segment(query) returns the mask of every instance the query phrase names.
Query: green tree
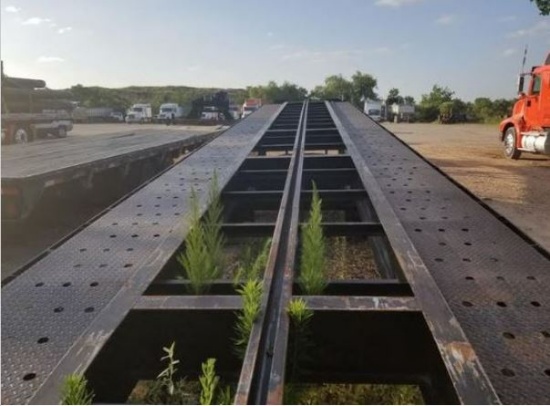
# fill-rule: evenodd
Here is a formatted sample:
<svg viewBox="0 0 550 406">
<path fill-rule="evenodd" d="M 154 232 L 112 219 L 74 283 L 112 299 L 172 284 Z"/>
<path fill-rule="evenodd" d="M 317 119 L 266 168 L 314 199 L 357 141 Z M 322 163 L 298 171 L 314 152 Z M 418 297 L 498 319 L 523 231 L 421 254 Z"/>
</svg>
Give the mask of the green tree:
<svg viewBox="0 0 550 406">
<path fill-rule="evenodd" d="M 549 15 L 550 13 L 550 0 L 529 0 L 532 2 L 534 1 L 539 10 L 541 15 Z"/>
<path fill-rule="evenodd" d="M 400 90 L 396 88 L 392 88 L 388 93 L 388 95 L 386 98 L 386 103 L 387 105 L 400 104 L 404 104 L 404 100 L 402 96 L 400 96 L 399 91 Z"/>
<path fill-rule="evenodd" d="M 353 96 L 353 92 L 352 83 L 346 79 L 341 75 L 332 75 L 326 78 L 324 83 L 323 96 L 326 99 L 338 99 L 347 101 L 351 101 Z"/>
<path fill-rule="evenodd" d="M 287 101 L 301 101 L 305 99 L 307 95 L 307 90 L 304 88 L 297 85 L 285 81 L 282 85 L 278 85 L 275 81 L 270 81 L 266 86 L 253 86 L 247 87 L 248 98 L 260 98 L 267 103 L 277 103 Z"/>
<path fill-rule="evenodd" d="M 416 103 L 414 97 L 410 96 L 405 96 L 404 99 L 404 104 L 411 105 L 415 105 Z"/>
<path fill-rule="evenodd" d="M 352 102 L 355 106 L 360 107 L 364 99 L 377 99 L 377 96 L 374 90 L 377 86 L 377 80 L 372 75 L 358 71 L 357 70 L 351 79 L 352 93 Z"/>
<path fill-rule="evenodd" d="M 440 113 L 440 107 L 443 103 L 452 101 L 453 99 L 454 92 L 446 87 L 442 87 L 438 85 L 434 85 L 430 93 L 422 95 L 421 100 L 418 106 L 418 117 L 420 121 L 426 121 L 428 122 L 435 121 L 438 117 Z"/>
</svg>

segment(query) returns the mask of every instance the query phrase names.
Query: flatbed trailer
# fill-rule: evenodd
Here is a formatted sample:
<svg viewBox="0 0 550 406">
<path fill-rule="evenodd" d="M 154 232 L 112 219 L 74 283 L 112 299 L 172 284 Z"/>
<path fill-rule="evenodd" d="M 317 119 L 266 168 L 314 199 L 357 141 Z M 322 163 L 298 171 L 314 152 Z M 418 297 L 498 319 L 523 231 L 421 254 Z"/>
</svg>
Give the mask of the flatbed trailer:
<svg viewBox="0 0 550 406">
<path fill-rule="evenodd" d="M 99 403 L 124 403 L 138 382 L 153 379 L 160 373 L 162 348 L 176 341 L 179 372 L 195 379 L 205 358 L 216 357 L 219 376 L 236 387 L 234 404 L 281 404 L 287 384 L 374 383 L 418 385 L 427 404 L 545 404 L 550 402 L 550 301 L 550 258 L 377 123 L 347 103 L 307 102 L 264 106 L 182 162 L 178 163 L 33 265 L 2 289 L 2 398 L 4 403 L 59 403 L 61 383 L 69 373 L 85 374 Z M 270 237 L 272 242 L 262 281 L 261 312 L 252 329 L 243 361 L 234 355 L 235 312 L 242 308 L 241 299 L 230 280 L 213 280 L 208 294 L 194 295 L 188 292 L 189 281 L 180 279 L 176 254 L 185 249 L 184 241 L 189 229 L 190 196 L 196 194 L 200 213 L 207 210 L 212 179 L 217 178 L 225 210 L 221 226 L 228 241 L 248 237 Z M 322 226 L 326 237 L 359 238 L 370 243 L 378 276 L 373 279 L 330 280 L 322 295 L 306 296 L 298 285 L 300 224 L 307 217 L 314 181 L 328 215 Z M 313 312 L 309 346 L 313 350 L 297 378 L 286 369 L 293 359 L 288 345 L 294 331 L 286 312 L 291 299 L 302 299 Z"/>
<path fill-rule="evenodd" d="M 169 130 L 153 131 L 139 130 L 141 131 L 92 136 L 72 137 L 62 140 L 38 141 L 31 144 L 6 146 L 2 148 L 2 170 L 1 174 L 2 186 L 2 221 L 18 221 L 27 218 L 44 193 L 54 189 L 56 193 L 64 187 L 76 187 L 92 188 L 102 180 L 112 182 L 116 180 L 123 182 L 131 181 L 138 183 L 173 163 L 174 158 L 205 143 L 212 138 L 214 134 Z"/>
</svg>

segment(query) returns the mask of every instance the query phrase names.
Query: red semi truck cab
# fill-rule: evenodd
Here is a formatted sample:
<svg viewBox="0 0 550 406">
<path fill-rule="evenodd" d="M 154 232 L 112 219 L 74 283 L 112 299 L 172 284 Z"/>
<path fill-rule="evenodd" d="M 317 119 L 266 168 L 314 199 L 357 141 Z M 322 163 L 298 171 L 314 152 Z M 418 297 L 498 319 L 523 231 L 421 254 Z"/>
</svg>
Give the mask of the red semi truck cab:
<svg viewBox="0 0 550 406">
<path fill-rule="evenodd" d="M 534 67 L 529 73 L 520 73 L 518 89 L 518 100 L 514 106 L 512 116 L 502 121 L 499 127 L 501 140 L 504 144 L 504 155 L 511 159 L 518 159 L 523 151 L 550 155 L 550 52 L 543 66 Z M 524 77 L 530 77 L 527 93 L 523 93 Z"/>
</svg>

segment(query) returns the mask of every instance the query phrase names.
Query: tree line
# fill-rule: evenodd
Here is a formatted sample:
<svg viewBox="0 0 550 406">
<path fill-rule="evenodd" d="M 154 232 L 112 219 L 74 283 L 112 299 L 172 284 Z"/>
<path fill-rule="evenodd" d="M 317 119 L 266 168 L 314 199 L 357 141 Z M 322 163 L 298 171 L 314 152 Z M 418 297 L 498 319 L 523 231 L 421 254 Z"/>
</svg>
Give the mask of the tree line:
<svg viewBox="0 0 550 406">
<path fill-rule="evenodd" d="M 309 97 L 330 100 L 338 100 L 349 101 L 361 110 L 365 99 L 384 99 L 388 105 L 396 103 L 416 106 L 416 120 L 424 122 L 436 121 L 441 115 L 451 114 L 466 121 L 471 121 L 492 123 L 510 114 L 514 99 L 492 99 L 484 97 L 477 98 L 472 102 L 466 102 L 454 96 L 455 92 L 446 87 L 434 85 L 429 93 L 423 94 L 417 103 L 412 96 L 401 95 L 399 89 L 393 87 L 384 98 L 376 92 L 378 81 L 373 75 L 358 71 L 348 79 L 341 75 L 333 75 L 326 77 L 322 85 L 318 85 L 310 91 L 296 84 L 285 82 L 278 84 L 274 81 L 270 81 L 266 85 L 250 86 L 245 89 L 228 89 L 229 97 L 232 102 L 238 105 L 242 104 L 246 98 L 260 98 L 266 103 L 276 103 L 286 101 L 301 101 Z M 152 104 L 153 109 L 158 109 L 162 103 L 173 102 L 183 105 L 192 103 L 196 99 L 213 93 L 219 89 L 211 88 L 197 88 L 181 86 L 151 87 L 134 86 L 117 89 L 76 85 L 70 89 L 73 97 L 85 107 L 109 107 L 123 111 L 133 104 L 147 102 Z"/>
</svg>

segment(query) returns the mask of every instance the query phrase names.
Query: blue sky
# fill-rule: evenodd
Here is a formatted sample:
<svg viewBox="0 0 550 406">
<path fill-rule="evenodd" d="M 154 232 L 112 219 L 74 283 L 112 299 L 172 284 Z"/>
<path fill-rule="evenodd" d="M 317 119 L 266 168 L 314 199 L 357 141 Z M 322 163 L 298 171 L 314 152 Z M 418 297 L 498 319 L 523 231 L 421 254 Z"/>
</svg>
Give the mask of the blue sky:
<svg viewBox="0 0 550 406">
<path fill-rule="evenodd" d="M 378 80 L 378 92 L 384 96 L 392 86 L 399 88 L 402 94 L 417 97 L 428 92 L 435 83 L 450 87 L 461 98 L 471 100 L 479 96 L 512 98 L 525 44 L 529 44 L 528 66 L 541 63 L 550 49 L 550 17 L 541 17 L 533 4 L 526 0 L 214 0 L 92 0 L 1 0 L 1 53 L 7 75 L 45 79 L 50 88 L 64 88 L 76 84 L 118 87 L 133 85 L 183 85 L 207 87 L 241 87 L 287 80 L 310 89 L 332 74 L 350 75 L 357 70 L 373 74 Z"/>
</svg>

